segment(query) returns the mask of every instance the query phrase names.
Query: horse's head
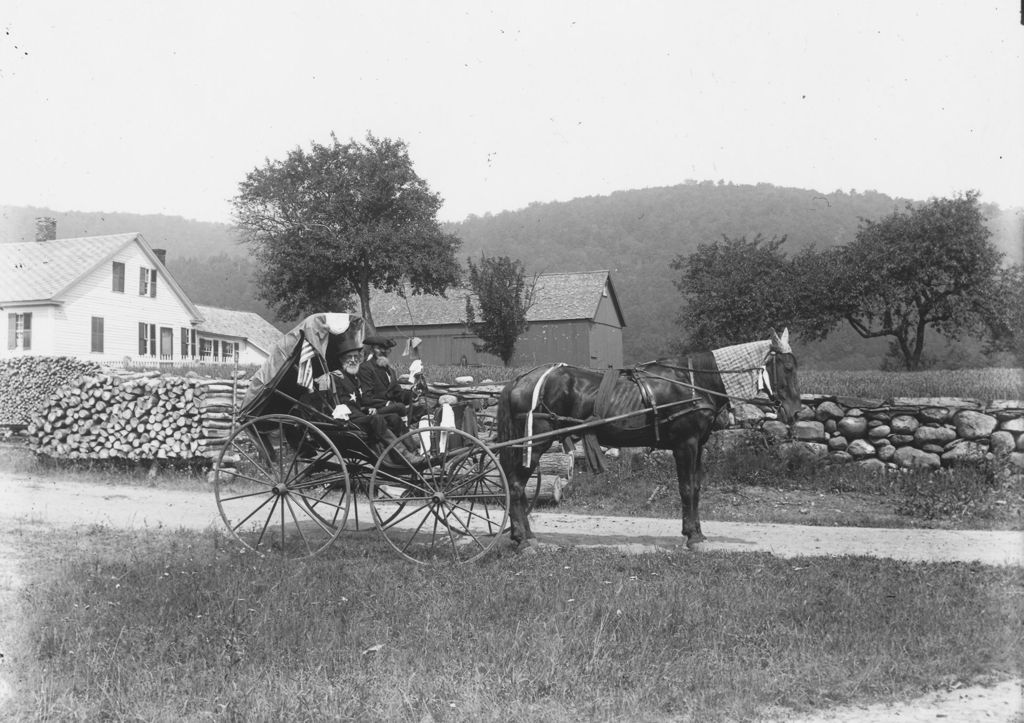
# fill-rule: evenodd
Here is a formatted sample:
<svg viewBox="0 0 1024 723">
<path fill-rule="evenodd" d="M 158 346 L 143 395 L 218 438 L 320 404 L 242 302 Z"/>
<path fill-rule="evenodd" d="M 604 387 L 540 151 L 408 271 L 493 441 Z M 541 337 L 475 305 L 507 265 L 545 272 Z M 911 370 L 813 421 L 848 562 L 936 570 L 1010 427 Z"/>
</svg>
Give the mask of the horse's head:
<svg viewBox="0 0 1024 723">
<path fill-rule="evenodd" d="M 771 333 L 771 347 L 765 363 L 765 370 L 769 384 L 769 393 L 773 402 L 777 405 L 782 421 L 791 425 L 801 408 L 801 402 L 797 374 L 797 362 L 790 346 L 788 328 L 785 328 L 780 337 L 772 328 Z"/>
</svg>

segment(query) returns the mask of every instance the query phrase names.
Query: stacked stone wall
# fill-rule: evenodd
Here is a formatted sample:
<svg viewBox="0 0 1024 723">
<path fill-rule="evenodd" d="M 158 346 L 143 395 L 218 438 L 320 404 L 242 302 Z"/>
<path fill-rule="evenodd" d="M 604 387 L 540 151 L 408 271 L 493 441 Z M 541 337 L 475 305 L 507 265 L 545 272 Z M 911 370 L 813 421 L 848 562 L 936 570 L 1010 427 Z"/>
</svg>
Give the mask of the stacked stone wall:
<svg viewBox="0 0 1024 723">
<path fill-rule="evenodd" d="M 778 420 L 769 418 L 757 407 L 738 404 L 732 428 L 758 429 L 784 452 L 836 463 L 854 463 L 869 467 L 922 468 L 934 469 L 967 464 L 1001 464 L 1024 472 L 1024 400 L 982 400 L 952 397 L 877 400 L 819 395 L 802 395 L 803 407 L 791 429 Z"/>
</svg>

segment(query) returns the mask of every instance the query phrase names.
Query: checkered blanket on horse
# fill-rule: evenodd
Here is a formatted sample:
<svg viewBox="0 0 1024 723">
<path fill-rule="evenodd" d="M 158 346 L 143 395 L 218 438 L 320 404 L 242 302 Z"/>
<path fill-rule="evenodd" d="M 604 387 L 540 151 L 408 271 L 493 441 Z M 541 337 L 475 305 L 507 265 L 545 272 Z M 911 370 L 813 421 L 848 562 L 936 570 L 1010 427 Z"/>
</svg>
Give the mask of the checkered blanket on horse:
<svg viewBox="0 0 1024 723">
<path fill-rule="evenodd" d="M 758 380 L 771 347 L 771 341 L 766 340 L 725 347 L 712 351 L 727 394 L 732 399 L 752 399 L 758 394 Z"/>
</svg>

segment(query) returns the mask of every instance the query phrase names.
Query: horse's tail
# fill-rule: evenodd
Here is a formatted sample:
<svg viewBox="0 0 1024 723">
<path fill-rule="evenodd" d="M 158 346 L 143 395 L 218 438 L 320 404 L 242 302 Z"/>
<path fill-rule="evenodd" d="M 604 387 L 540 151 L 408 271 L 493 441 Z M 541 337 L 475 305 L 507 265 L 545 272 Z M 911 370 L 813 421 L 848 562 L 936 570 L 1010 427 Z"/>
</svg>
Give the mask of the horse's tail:
<svg viewBox="0 0 1024 723">
<path fill-rule="evenodd" d="M 512 409 L 512 391 L 518 379 L 507 383 L 499 395 L 497 418 L 497 442 L 501 443 L 519 438 L 521 434 L 516 428 L 514 413 Z M 517 446 L 511 445 L 500 448 L 499 453 L 499 461 L 507 473 L 521 465 L 522 461 L 522 449 Z"/>
</svg>

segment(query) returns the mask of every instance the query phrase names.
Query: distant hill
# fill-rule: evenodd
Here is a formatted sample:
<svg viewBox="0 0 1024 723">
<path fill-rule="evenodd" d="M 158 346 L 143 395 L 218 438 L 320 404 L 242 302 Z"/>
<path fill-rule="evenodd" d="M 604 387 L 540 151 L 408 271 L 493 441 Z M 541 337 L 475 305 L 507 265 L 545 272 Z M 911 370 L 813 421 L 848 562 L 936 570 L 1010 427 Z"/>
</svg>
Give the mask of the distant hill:
<svg viewBox="0 0 1024 723">
<path fill-rule="evenodd" d="M 679 331 L 674 323 L 681 312 L 679 293 L 673 283 L 680 275 L 669 266 L 676 257 L 693 253 L 700 244 L 716 242 L 724 236 L 788 236 L 784 250 L 791 254 L 810 244 L 823 249 L 853 241 L 862 218 L 877 219 L 903 209 L 907 201 L 871 191 L 826 193 L 764 184 L 752 185 L 701 183 L 617 192 L 609 196 L 582 198 L 560 203 L 534 204 L 522 210 L 471 218 L 448 227 L 464 241 L 463 255 L 505 255 L 524 260 L 530 272 L 610 269 L 627 324 L 623 335 L 627 361 L 641 361 L 670 353 Z M 995 245 L 1013 262 L 1021 263 L 1024 253 L 1024 208 L 1007 211 L 987 205 Z M 850 354 L 815 350 L 820 363 L 827 367 L 831 359 L 843 364 Z M 872 344 L 869 352 L 876 364 L 887 348 L 885 342 Z"/>
<path fill-rule="evenodd" d="M 642 361 L 670 353 L 680 334 L 675 322 L 681 310 L 679 294 L 673 283 L 679 275 L 669 267 L 674 258 L 694 252 L 699 244 L 715 242 L 723 237 L 788 236 L 784 250 L 791 254 L 810 244 L 822 248 L 849 243 L 855 236 L 861 218 L 877 219 L 903 208 L 906 201 L 872 191 L 822 193 L 812 190 L 780 187 L 769 184 L 741 185 L 705 182 L 627 191 L 554 203 L 536 203 L 519 210 L 471 217 L 444 227 L 463 240 L 460 259 L 484 253 L 522 259 L 529 272 L 610 270 L 628 327 L 623 331 L 626 361 Z M 180 217 L 115 213 L 56 212 L 43 208 L 0 206 L 0 242 L 33 239 L 36 216 L 55 216 L 60 237 L 139 231 L 154 246 L 168 251 L 168 267 L 195 303 L 254 311 L 274 321 L 274 314 L 255 297 L 252 262 L 231 225 L 187 220 Z M 828 341 L 798 351 L 817 368 L 877 368 L 886 347 L 886 341 L 867 342 L 844 330 Z M 1002 209 L 986 205 L 994 242 L 1011 263 L 1024 263 L 1024 209 Z M 940 343 L 930 350 L 959 364 L 981 363 L 975 344 L 951 351 Z"/>
</svg>

